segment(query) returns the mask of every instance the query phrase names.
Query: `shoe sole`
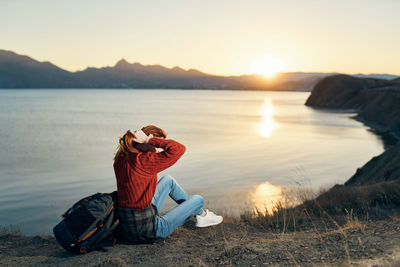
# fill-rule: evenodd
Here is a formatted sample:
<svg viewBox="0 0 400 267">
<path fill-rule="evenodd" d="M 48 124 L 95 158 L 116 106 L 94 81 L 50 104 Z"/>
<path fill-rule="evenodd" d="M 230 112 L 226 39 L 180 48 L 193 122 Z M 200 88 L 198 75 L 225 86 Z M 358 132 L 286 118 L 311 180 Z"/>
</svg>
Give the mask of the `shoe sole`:
<svg viewBox="0 0 400 267">
<path fill-rule="evenodd" d="M 196 223 L 196 227 L 202 228 L 212 226 L 217 225 L 221 223 L 222 223 L 223 220 L 220 221 L 222 222 L 218 222 L 214 223 L 201 226 L 198 226 Z"/>
</svg>

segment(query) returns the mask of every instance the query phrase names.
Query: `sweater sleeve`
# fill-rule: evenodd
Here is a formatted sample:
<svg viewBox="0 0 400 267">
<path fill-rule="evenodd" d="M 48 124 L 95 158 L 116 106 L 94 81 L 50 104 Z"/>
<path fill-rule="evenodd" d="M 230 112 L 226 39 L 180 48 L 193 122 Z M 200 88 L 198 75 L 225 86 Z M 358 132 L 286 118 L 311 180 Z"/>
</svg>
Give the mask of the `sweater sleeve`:
<svg viewBox="0 0 400 267">
<path fill-rule="evenodd" d="M 176 141 L 169 139 L 153 138 L 147 143 L 155 147 L 160 147 L 165 151 L 158 153 L 141 153 L 139 160 L 143 168 L 147 171 L 151 173 L 157 173 L 162 171 L 168 168 L 174 164 L 184 153 L 186 149 L 184 145 L 181 144 Z"/>
</svg>

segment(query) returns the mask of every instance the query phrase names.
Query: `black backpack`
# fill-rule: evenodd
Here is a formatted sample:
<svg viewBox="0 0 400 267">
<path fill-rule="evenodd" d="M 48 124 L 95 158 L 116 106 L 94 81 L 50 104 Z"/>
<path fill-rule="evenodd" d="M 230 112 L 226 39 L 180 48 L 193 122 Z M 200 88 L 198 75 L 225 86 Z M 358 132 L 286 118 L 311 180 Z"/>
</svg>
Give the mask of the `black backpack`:
<svg viewBox="0 0 400 267">
<path fill-rule="evenodd" d="M 115 211 L 117 204 L 117 193 L 115 191 L 111 193 L 99 193 L 83 198 L 76 203 L 62 215 L 63 220 L 52 229 L 56 239 L 62 247 L 71 252 L 83 254 L 93 250 L 104 249 L 104 246 L 114 245 L 117 242 L 119 221 Z"/>
</svg>

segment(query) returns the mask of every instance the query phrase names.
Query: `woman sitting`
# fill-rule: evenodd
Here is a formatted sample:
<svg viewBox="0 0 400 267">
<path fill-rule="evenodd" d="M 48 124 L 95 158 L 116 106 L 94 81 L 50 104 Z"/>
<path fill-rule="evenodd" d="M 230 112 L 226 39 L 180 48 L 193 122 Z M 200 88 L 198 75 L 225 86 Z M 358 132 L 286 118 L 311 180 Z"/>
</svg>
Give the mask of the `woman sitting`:
<svg viewBox="0 0 400 267">
<path fill-rule="evenodd" d="M 163 176 L 157 183 L 157 174 L 173 165 L 185 153 L 185 146 L 171 139 L 166 139 L 166 132 L 155 126 L 150 125 L 134 132 L 129 130 L 119 140 L 119 146 L 114 159 L 114 167 L 117 183 L 117 189 L 119 206 L 118 213 L 120 221 L 122 238 L 127 243 L 144 243 L 153 242 L 158 238 L 165 238 L 192 216 L 196 216 L 196 227 L 205 227 L 221 223 L 223 218 L 208 210 L 203 210 L 204 199 L 199 195 L 189 196 L 171 176 Z M 178 205 L 163 216 L 158 215 L 168 194 Z"/>
</svg>

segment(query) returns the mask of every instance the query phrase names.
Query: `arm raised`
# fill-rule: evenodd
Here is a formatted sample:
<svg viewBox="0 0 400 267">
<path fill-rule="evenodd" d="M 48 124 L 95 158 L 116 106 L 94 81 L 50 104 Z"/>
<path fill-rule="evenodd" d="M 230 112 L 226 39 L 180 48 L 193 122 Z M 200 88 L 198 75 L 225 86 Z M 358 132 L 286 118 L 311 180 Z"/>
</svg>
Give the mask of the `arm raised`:
<svg viewBox="0 0 400 267">
<path fill-rule="evenodd" d="M 141 153 L 138 158 L 144 168 L 148 171 L 153 173 L 157 173 L 162 171 L 168 168 L 178 161 L 179 159 L 184 153 L 186 149 L 184 145 L 178 142 L 171 139 L 151 138 L 148 143 L 149 144 L 157 148 L 161 148 L 165 151 L 158 153 Z"/>
</svg>

